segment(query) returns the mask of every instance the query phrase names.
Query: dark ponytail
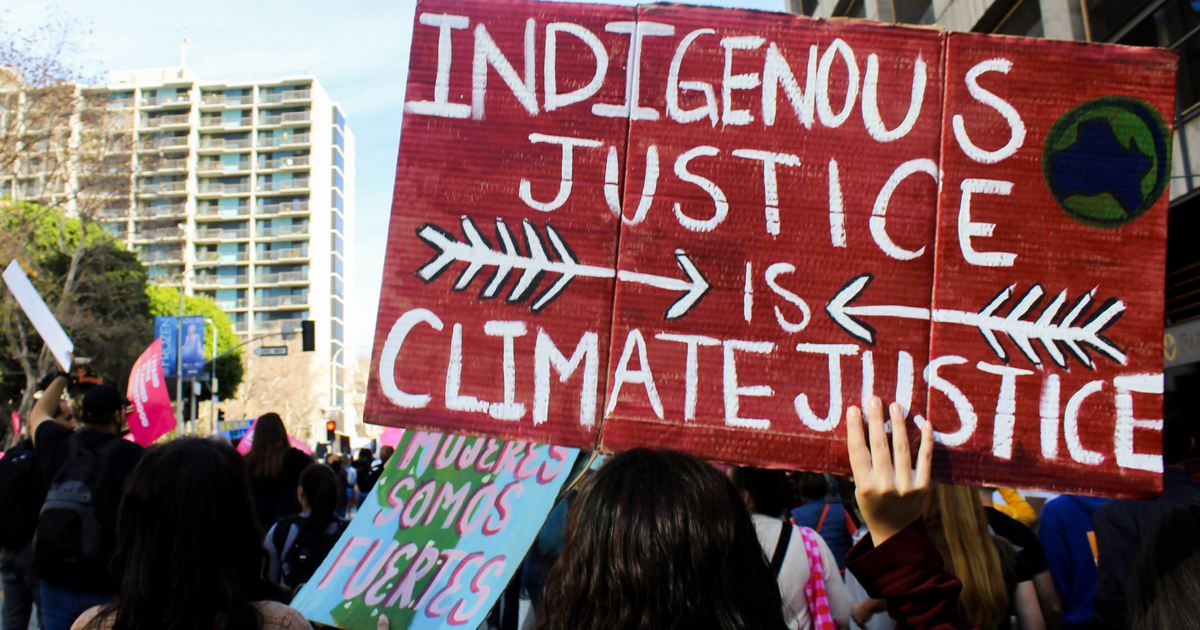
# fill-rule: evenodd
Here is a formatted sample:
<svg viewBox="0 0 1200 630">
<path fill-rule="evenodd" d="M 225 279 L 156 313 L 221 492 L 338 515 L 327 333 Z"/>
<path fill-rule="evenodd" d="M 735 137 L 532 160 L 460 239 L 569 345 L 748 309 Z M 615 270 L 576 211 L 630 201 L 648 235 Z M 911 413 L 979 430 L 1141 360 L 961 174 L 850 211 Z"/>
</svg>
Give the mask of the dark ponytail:
<svg viewBox="0 0 1200 630">
<path fill-rule="evenodd" d="M 310 514 L 303 524 L 303 529 L 314 531 L 323 531 L 334 519 L 337 500 L 337 477 L 333 470 L 327 465 L 314 463 L 303 469 L 299 478 L 299 484 L 303 491 L 310 510 Z"/>
</svg>

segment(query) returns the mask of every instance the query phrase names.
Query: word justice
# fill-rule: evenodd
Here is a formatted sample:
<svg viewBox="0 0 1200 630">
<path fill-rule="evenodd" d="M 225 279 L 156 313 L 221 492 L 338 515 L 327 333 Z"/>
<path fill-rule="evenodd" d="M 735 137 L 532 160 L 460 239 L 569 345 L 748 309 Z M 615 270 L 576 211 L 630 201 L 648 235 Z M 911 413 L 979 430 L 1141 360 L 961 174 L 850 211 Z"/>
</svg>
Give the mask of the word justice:
<svg viewBox="0 0 1200 630">
<path fill-rule="evenodd" d="M 724 73 L 720 86 L 680 76 L 681 67 L 693 43 L 701 37 L 718 37 L 714 28 L 704 28 L 677 34 L 674 25 L 644 21 L 621 21 L 605 24 L 605 32 L 629 35 L 624 103 L 591 103 L 590 113 L 596 116 L 629 118 L 633 120 L 659 120 L 663 113 L 640 102 L 642 88 L 641 55 L 646 38 L 679 38 L 667 73 L 665 117 L 682 125 L 706 121 L 712 126 L 744 126 L 756 121 L 751 109 L 736 106 L 748 95 L 759 94 L 759 121 L 768 127 L 776 124 L 780 87 L 797 120 L 810 130 L 817 123 L 826 128 L 837 128 L 849 121 L 861 94 L 861 119 L 873 140 L 884 144 L 904 138 L 914 127 L 926 102 L 927 62 L 920 54 L 914 61 L 909 108 L 899 125 L 888 130 L 880 115 L 878 104 L 879 58 L 874 52 L 867 55 L 865 72 L 859 71 L 861 55 L 842 39 L 835 39 L 822 51 L 816 43 L 808 47 L 806 60 L 786 58 L 777 44 L 755 35 L 725 36 L 718 40 L 723 52 Z M 523 43 L 524 77 L 520 76 L 482 23 L 475 23 L 470 64 L 471 81 L 470 104 L 451 101 L 450 87 L 453 68 L 453 31 L 470 29 L 470 18 L 461 15 L 421 13 L 418 23 L 439 29 L 433 100 L 414 100 L 404 103 L 406 113 L 462 119 L 484 120 L 490 70 L 494 70 L 527 113 L 532 116 L 588 101 L 601 90 L 607 77 L 610 55 L 595 33 L 576 23 L 556 22 L 545 25 L 542 103 L 538 103 L 536 46 L 539 27 L 534 19 L 527 19 Z M 1008 59 L 994 58 L 977 64 L 963 76 L 972 98 L 996 111 L 1010 127 L 1010 139 L 1002 148 L 989 151 L 972 144 L 962 117 L 956 114 L 952 119 L 955 138 L 970 158 L 985 165 L 998 162 L 1014 154 L 1024 143 L 1026 128 L 1016 108 L 978 83 L 979 76 L 992 71 L 1006 75 L 1013 67 Z M 558 41 L 568 35 L 585 44 L 595 60 L 594 73 L 586 85 L 562 94 L 557 69 Z M 835 62 L 840 62 L 848 77 L 842 103 L 831 91 L 830 81 Z M 761 56 L 762 73 L 733 73 L 734 57 Z M 688 109 L 681 102 L 681 95 L 688 93 L 703 97 L 703 104 Z M 940 95 L 928 96 L 935 109 L 941 104 Z M 807 69 L 800 79 L 793 67 Z"/>
<path fill-rule="evenodd" d="M 843 359 L 859 356 L 863 402 L 875 393 L 875 352 L 856 344 L 799 343 L 792 348 L 767 341 L 721 339 L 700 335 L 665 333 L 645 334 L 637 327 L 628 332 L 615 367 L 604 413 L 606 417 L 617 412 L 623 387 L 641 389 L 656 417 L 665 420 L 666 413 L 649 358 L 647 337 L 658 343 L 685 346 L 683 408 L 676 411 L 684 422 L 696 422 L 701 373 L 701 353 L 714 355 L 703 359 L 721 361 L 722 421 L 726 426 L 766 431 L 783 421 L 741 415 L 742 399 L 792 396 L 795 417 L 809 430 L 820 433 L 834 432 L 843 416 Z M 992 456 L 1006 460 L 1012 457 L 1018 395 L 1039 400 L 1040 453 L 1045 460 L 1058 459 L 1061 430 L 1070 459 L 1089 466 L 1099 466 L 1107 456 L 1084 445 L 1079 432 L 1081 410 L 1089 398 L 1110 391 L 1116 412 L 1113 453 L 1119 466 L 1161 472 L 1161 458 L 1134 451 L 1134 429 L 1162 430 L 1162 419 L 1139 419 L 1134 416 L 1134 394 L 1162 395 L 1164 375 L 1136 373 L 1118 375 L 1109 380 L 1091 380 L 1074 391 L 1063 391 L 1061 376 L 1043 368 L 1039 384 L 1035 371 L 981 360 L 973 366 L 978 372 L 997 377 L 998 398 L 994 412 Z M 484 324 L 484 336 L 502 338 L 489 350 L 502 352 L 504 401 L 490 402 L 461 392 L 464 365 L 462 324 L 454 323 L 450 337 L 443 403 L 446 409 L 467 413 L 487 414 L 498 420 L 521 421 L 529 411 L 525 402 L 516 400 L 517 341 L 531 330 L 521 321 L 490 321 Z M 542 327 L 537 329 L 533 350 L 534 392 L 532 423 L 546 423 L 550 406 L 552 368 L 564 384 L 582 366 L 579 421 L 582 426 L 594 427 L 600 391 L 597 334 L 585 331 L 568 358 Z M 397 361 L 407 336 L 421 323 L 438 333 L 444 330 L 443 321 L 428 309 L 414 309 L 403 314 L 393 326 L 382 351 L 379 376 L 384 396 L 395 406 L 407 409 L 426 408 L 434 398 L 429 394 L 404 392 L 397 382 Z M 794 361 L 824 359 L 828 366 L 828 408 L 823 416 L 812 408 L 808 392 L 786 392 L 787 385 L 760 384 L 779 371 L 748 379 L 754 365 L 769 362 L 776 353 L 796 353 Z M 967 394 L 940 370 L 969 363 L 965 357 L 951 355 L 935 357 L 920 373 L 927 387 L 949 398 L 957 414 L 958 427 L 951 431 L 935 430 L 935 441 L 950 447 L 961 446 L 973 438 L 980 424 L 979 413 Z M 911 352 L 898 351 L 895 399 L 908 412 L 911 406 L 917 370 Z M 918 414 L 913 417 L 918 426 L 926 421 Z M 488 348 L 480 339 L 470 347 Z M 679 366 L 658 366 L 677 372 Z"/>
<path fill-rule="evenodd" d="M 685 209 L 676 201 L 671 211 L 680 226 L 691 232 L 703 233 L 715 231 L 728 217 L 731 203 L 721 184 L 694 172 L 697 167 L 703 168 L 705 159 L 721 159 L 721 150 L 711 146 L 698 146 L 680 153 L 675 160 L 672 172 L 679 180 L 695 186 L 711 198 L 712 207 L 704 210 Z M 965 261 L 973 265 L 997 267 L 1013 265 L 1018 255 L 1008 252 L 978 251 L 974 239 L 992 236 L 996 224 L 971 221 L 972 198 L 983 195 L 1008 196 L 1013 193 L 1014 182 L 971 178 L 962 181 L 958 220 L 958 242 Z M 934 159 L 920 158 L 900 163 L 882 184 L 872 207 L 868 225 L 873 240 L 883 253 L 896 260 L 905 261 L 922 257 L 927 245 L 903 247 L 892 240 L 885 225 L 892 197 L 903 183 L 914 175 L 927 175 L 940 189 L 942 175 Z M 660 179 L 660 157 L 657 145 L 649 145 L 645 159 L 645 176 L 640 197 L 631 217 L 622 207 L 618 182 L 621 171 L 616 147 L 608 146 L 604 190 L 608 209 L 628 226 L 640 225 L 651 209 Z M 731 157 L 758 163 L 762 167 L 765 231 L 772 236 L 779 236 L 783 227 L 780 213 L 779 182 L 781 167 L 799 167 L 802 161 L 797 155 L 744 148 L 730 151 Z M 547 143 L 561 146 L 562 165 L 558 192 L 551 201 L 541 202 L 533 198 L 530 180 L 520 179 L 518 195 L 526 205 L 541 212 L 551 212 L 563 206 L 569 199 L 575 177 L 575 148 L 603 147 L 599 141 L 534 133 L 529 136 L 531 144 Z M 847 248 L 846 211 L 843 199 L 843 180 L 854 186 L 851 175 L 833 159 L 827 162 L 830 245 L 835 248 Z M 936 210 L 931 206 L 928 211 L 931 216 Z"/>
</svg>

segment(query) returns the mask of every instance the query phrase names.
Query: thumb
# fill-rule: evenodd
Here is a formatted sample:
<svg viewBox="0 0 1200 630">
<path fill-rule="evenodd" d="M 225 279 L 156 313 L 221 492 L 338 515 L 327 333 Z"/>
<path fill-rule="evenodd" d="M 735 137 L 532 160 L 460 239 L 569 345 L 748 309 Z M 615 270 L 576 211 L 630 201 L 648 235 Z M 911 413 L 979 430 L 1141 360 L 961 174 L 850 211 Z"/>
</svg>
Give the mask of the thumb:
<svg viewBox="0 0 1200 630">
<path fill-rule="evenodd" d="M 377 630 L 389 630 L 389 620 L 385 614 L 381 613 L 377 625 Z"/>
</svg>

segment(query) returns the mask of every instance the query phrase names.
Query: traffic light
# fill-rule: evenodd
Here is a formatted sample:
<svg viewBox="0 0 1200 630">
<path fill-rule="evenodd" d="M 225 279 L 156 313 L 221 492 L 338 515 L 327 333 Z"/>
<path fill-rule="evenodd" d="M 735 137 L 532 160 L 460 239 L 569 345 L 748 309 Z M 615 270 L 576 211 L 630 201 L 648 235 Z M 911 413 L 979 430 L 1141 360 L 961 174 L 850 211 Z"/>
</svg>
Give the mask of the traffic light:
<svg viewBox="0 0 1200 630">
<path fill-rule="evenodd" d="M 302 344 L 302 352 L 310 352 L 315 351 L 315 323 L 311 320 L 304 320 L 301 322 Z"/>
<path fill-rule="evenodd" d="M 335 441 L 336 437 L 337 422 L 333 420 L 326 421 L 327 440 L 326 441 L 331 444 Z"/>
</svg>

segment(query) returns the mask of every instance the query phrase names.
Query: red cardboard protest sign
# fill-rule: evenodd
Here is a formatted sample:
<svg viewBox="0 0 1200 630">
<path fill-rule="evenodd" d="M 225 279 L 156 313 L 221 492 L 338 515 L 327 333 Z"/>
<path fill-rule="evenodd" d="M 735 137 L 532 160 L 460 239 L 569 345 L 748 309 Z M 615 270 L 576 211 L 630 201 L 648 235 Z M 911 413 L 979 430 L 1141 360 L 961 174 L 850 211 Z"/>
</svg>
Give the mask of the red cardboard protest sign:
<svg viewBox="0 0 1200 630">
<path fill-rule="evenodd" d="M 986 477 L 991 483 L 1110 493 L 1155 491 L 1161 479 L 1162 343 L 1165 255 L 1171 131 L 1163 116 L 1173 111 L 1176 57 L 1167 51 L 1040 41 L 1014 47 L 1012 40 L 958 34 L 948 37 L 947 85 L 941 166 L 946 176 L 941 189 L 933 312 L 930 412 L 940 441 L 948 446 L 936 459 L 940 477 L 966 482 Z"/>
<path fill-rule="evenodd" d="M 1167 200 L 1162 196 L 1168 162 L 1174 52 L 944 33 L 938 30 L 723 9 L 662 5 L 635 8 L 549 3 L 428 0 L 419 3 L 366 418 L 381 424 L 616 450 L 637 446 L 672 447 L 728 463 L 847 472 L 842 421 L 847 407 L 874 393 L 903 404 L 912 423 L 933 422 L 939 442 L 936 471 L 942 480 L 1140 496 L 1157 490 L 1161 396 L 1162 268 Z"/>
</svg>

